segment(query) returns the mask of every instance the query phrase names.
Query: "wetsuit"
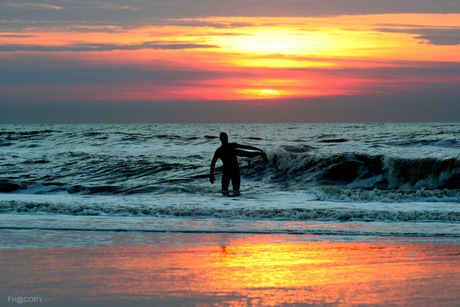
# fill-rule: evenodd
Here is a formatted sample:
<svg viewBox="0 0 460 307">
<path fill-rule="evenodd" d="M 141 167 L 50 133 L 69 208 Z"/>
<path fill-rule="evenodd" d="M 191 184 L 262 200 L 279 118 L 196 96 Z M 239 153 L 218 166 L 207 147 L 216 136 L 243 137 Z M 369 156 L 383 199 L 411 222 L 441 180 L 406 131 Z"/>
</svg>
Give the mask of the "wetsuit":
<svg viewBox="0 0 460 307">
<path fill-rule="evenodd" d="M 235 150 L 238 145 L 235 143 L 228 143 L 218 148 L 215 153 L 215 157 L 220 158 L 223 163 L 222 188 L 222 192 L 227 192 L 231 180 L 232 186 L 234 191 L 239 191 L 240 187 L 240 172 L 238 160 Z"/>
</svg>

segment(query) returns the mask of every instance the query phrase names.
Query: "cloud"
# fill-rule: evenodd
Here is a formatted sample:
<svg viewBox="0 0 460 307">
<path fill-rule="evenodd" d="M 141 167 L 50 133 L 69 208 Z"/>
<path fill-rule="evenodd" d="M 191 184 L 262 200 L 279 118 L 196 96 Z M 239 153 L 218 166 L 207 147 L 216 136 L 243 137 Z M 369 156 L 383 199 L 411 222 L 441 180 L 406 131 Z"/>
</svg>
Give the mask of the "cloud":
<svg viewBox="0 0 460 307">
<path fill-rule="evenodd" d="M 421 34 L 415 38 L 421 39 L 428 40 L 430 44 L 437 45 L 460 45 L 460 29 L 420 29 L 417 34 Z"/>
<path fill-rule="evenodd" d="M 244 27 L 251 27 L 257 25 L 253 23 L 243 22 L 217 22 L 201 20 L 183 19 L 162 19 L 164 20 L 159 20 L 154 24 L 149 25 L 164 25 L 171 26 L 194 27 L 207 27 L 219 29 L 235 28 Z"/>
<path fill-rule="evenodd" d="M 70 61 L 65 55 L 62 59 L 58 56 L 39 54 L 33 55 L 25 54 L 12 57 L 0 59 L 0 64 L 1 70 L 6 73 L 0 74 L 0 86 L 19 86 L 67 85 L 90 84 L 94 85 L 101 84 L 130 84 L 145 83 L 159 85 L 167 85 L 172 86 L 178 83 L 194 83 L 204 80 L 210 80 L 251 76 L 251 73 L 225 72 L 221 72 L 202 70 L 194 68 L 183 67 L 179 67 L 174 63 L 164 61 L 149 65 L 149 67 L 131 65 L 125 65 L 113 63 L 109 65 L 103 63 L 99 64 L 92 61 L 81 60 L 75 59 Z M 0 98 L 2 93 L 0 89 Z"/>
<path fill-rule="evenodd" d="M 205 0 L 131 0 L 128 7 L 125 0 L 70 0 L 66 1 L 56 0 L 47 0 L 45 4 L 22 3 L 18 4 L 14 2 L 0 3 L 0 20 L 4 21 L 3 26 L 11 28 L 44 27 L 78 24 L 93 25 L 114 25 L 122 27 L 136 27 L 155 25 L 159 20 L 170 19 L 184 19 L 214 17 L 218 16 L 227 17 L 239 16 L 256 17 L 316 17 L 349 15 L 420 13 L 447 14 L 460 13 L 460 1 L 444 0 L 418 0 L 415 6 L 412 1 L 390 0 L 383 1 L 373 0 L 324 0 L 320 1 L 316 0 L 239 0 L 227 1 Z M 222 27 L 236 27 L 238 24 L 211 24 L 207 26 Z"/>
<path fill-rule="evenodd" d="M 36 37 L 35 35 L 31 35 L 15 34 L 0 34 L 0 37 L 13 38 L 27 38 Z"/>
<path fill-rule="evenodd" d="M 456 62 L 434 62 L 412 61 L 395 61 L 386 63 L 392 66 L 382 67 L 369 67 L 347 68 L 330 68 L 326 69 L 318 68 L 292 68 L 291 71 L 304 71 L 308 72 L 317 71 L 322 71 L 325 73 L 333 74 L 337 75 L 342 74 L 345 76 L 351 76 L 357 78 L 364 78 L 369 77 L 385 79 L 392 79 L 396 80 L 410 76 L 415 76 L 419 78 L 426 77 L 428 81 L 431 77 L 440 77 L 445 76 L 456 77 L 457 81 L 460 82 L 460 63 Z"/>
<path fill-rule="evenodd" d="M 124 45 L 116 44 L 106 44 L 84 43 L 77 43 L 66 45 L 48 46 L 50 45 L 20 44 L 6 44 L 0 45 L 0 52 L 15 52 L 19 51 L 30 52 L 97 52 L 119 50 L 130 50 L 153 49 L 174 49 L 172 50 L 186 49 L 219 48 L 218 46 L 204 44 L 186 43 L 175 43 L 153 42 L 146 42 L 139 44 L 128 44 Z"/>
<path fill-rule="evenodd" d="M 460 45 L 460 28 L 455 27 L 453 28 L 428 28 L 378 28 L 374 30 L 381 32 L 394 33 L 402 33 L 413 34 L 418 35 L 414 38 L 418 39 L 427 40 L 429 44 L 436 45 L 448 45 L 452 46 L 456 45 Z"/>
<path fill-rule="evenodd" d="M 60 10 L 64 8 L 61 6 L 48 4 L 42 3 L 24 3 L 8 2 L 10 3 L 5 3 L 3 4 L 4 6 L 16 8 L 21 9 L 45 9 Z"/>
</svg>

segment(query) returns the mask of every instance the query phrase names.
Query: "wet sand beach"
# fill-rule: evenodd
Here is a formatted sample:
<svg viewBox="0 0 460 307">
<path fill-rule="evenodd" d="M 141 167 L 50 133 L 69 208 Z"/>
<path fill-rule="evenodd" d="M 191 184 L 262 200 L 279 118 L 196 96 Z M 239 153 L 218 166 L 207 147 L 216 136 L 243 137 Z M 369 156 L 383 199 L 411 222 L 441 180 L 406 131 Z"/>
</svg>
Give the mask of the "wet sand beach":
<svg viewBox="0 0 460 307">
<path fill-rule="evenodd" d="M 229 234 L 221 233 L 66 231 L 40 230 L 9 230 L 0 230 L 0 237 L 18 242 L 17 246 L 0 249 L 0 306 L 16 306 L 22 298 L 24 304 L 37 298 L 33 305 L 48 306 L 278 306 L 320 305 L 325 306 L 460 306 L 460 245 L 457 238 L 416 238 L 321 236 L 285 234 Z"/>
</svg>

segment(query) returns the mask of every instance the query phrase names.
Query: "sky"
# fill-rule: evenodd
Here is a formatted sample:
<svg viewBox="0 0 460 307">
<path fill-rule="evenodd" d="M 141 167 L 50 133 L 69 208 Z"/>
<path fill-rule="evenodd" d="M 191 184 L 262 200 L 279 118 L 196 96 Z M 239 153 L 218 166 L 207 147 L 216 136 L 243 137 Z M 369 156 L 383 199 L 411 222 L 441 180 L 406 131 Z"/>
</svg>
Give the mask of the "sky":
<svg viewBox="0 0 460 307">
<path fill-rule="evenodd" d="M 445 122 L 460 120 L 460 0 L 235 0 L 229 1 L 207 0 L 36 0 L 1 0 L 0 5 L 0 123 L 118 123 L 171 122 Z"/>
</svg>

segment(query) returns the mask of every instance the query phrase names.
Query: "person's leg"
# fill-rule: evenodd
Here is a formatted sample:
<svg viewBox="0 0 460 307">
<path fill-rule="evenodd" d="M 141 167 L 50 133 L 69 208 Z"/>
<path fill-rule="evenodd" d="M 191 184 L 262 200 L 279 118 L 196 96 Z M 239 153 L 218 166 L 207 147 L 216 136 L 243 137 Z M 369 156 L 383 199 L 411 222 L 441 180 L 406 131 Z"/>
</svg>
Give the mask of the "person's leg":
<svg viewBox="0 0 460 307">
<path fill-rule="evenodd" d="M 230 183 L 230 179 L 231 179 L 228 173 L 224 171 L 222 177 L 222 193 L 224 194 L 228 194 L 228 188 Z"/>
<path fill-rule="evenodd" d="M 240 187 L 240 174 L 239 170 L 237 171 L 235 171 L 232 177 L 232 184 L 233 190 L 235 193 L 239 193 Z"/>
</svg>

